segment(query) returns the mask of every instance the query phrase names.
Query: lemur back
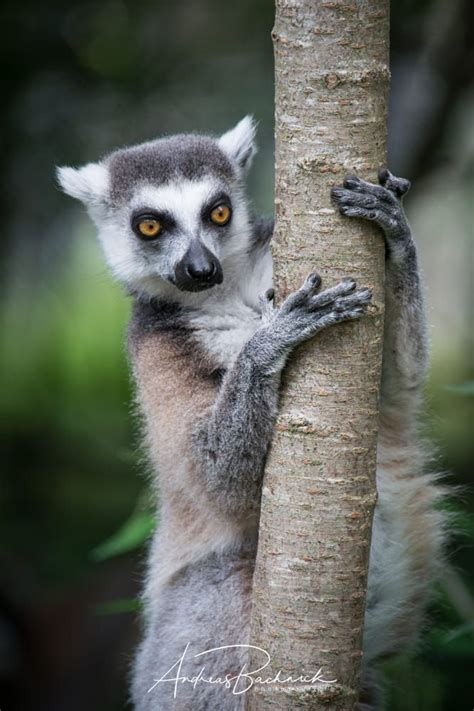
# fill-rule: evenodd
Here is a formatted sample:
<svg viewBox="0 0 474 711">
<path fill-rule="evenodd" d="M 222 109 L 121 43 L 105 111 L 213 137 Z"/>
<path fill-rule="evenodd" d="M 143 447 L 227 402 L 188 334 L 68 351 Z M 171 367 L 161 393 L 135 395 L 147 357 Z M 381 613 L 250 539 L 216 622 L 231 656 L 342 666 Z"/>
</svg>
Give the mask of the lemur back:
<svg viewBox="0 0 474 711">
<path fill-rule="evenodd" d="M 255 562 L 262 477 L 277 412 L 281 373 L 294 348 L 324 328 L 363 317 L 372 297 L 369 289 L 358 288 L 350 277 L 321 292 L 321 280 L 315 272 L 276 309 L 273 302 L 270 243 L 272 224 L 251 216 L 242 183 L 255 151 L 253 120 L 247 117 L 219 139 L 192 135 L 167 138 L 115 152 L 101 162 L 80 169 L 60 168 L 59 179 L 65 191 L 87 204 L 112 272 L 125 286 L 135 302 L 129 333 L 129 350 L 157 498 L 158 524 L 150 548 L 144 594 L 144 633 L 132 673 L 132 696 L 137 711 L 177 709 L 243 709 L 253 568 Z M 360 708 L 378 707 L 371 673 L 379 659 L 416 643 L 431 583 L 439 563 L 443 532 L 441 517 L 434 506 L 440 494 L 432 475 L 424 473 L 426 454 L 418 436 L 417 417 L 426 363 L 425 321 L 415 246 L 400 201 L 410 184 L 383 170 L 376 185 L 351 176 L 331 196 L 343 215 L 373 220 L 380 226 L 387 250 L 386 316 L 377 475 L 378 500 L 373 527 L 364 640 L 364 689 Z"/>
</svg>

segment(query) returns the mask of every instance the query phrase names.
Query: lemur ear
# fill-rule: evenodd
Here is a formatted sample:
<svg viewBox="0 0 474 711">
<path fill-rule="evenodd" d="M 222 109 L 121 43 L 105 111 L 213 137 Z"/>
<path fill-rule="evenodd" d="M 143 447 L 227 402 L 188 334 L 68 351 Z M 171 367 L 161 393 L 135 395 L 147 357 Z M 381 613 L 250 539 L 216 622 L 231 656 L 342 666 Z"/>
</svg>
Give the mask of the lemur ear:
<svg viewBox="0 0 474 711">
<path fill-rule="evenodd" d="M 100 203 L 104 201 L 109 187 L 109 176 L 107 168 L 101 163 L 90 163 L 80 168 L 62 167 L 57 167 L 57 179 L 63 191 L 67 194 L 81 201 L 87 205 Z"/>
<path fill-rule="evenodd" d="M 224 152 L 243 169 L 248 169 L 257 150 L 255 142 L 256 126 L 255 121 L 251 115 L 247 115 L 232 129 L 222 135 L 218 141 L 219 145 Z"/>
</svg>

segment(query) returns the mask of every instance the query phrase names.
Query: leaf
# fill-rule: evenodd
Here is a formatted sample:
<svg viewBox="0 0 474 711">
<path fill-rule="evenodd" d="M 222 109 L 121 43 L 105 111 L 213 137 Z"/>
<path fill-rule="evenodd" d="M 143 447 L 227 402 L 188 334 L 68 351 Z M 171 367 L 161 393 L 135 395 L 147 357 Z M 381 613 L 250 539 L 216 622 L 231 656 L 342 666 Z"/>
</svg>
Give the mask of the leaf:
<svg viewBox="0 0 474 711">
<path fill-rule="evenodd" d="M 119 530 L 108 539 L 91 551 L 91 556 L 94 560 L 99 561 L 105 560 L 134 550 L 142 546 L 153 532 L 156 523 L 154 515 L 149 512 L 138 512 L 135 510 L 131 517 L 125 522 Z"/>
<path fill-rule="evenodd" d="M 463 396 L 474 396 L 474 380 L 470 381 L 467 381 L 463 383 L 459 384 L 449 385 L 445 386 L 443 389 L 449 392 Z"/>
<path fill-rule="evenodd" d="M 124 598 L 97 604 L 94 609 L 94 613 L 98 615 L 106 615 L 127 613 L 136 612 L 141 609 L 141 603 L 139 599 L 135 598 Z"/>
<path fill-rule="evenodd" d="M 474 536 L 474 516 L 462 507 L 457 499 L 451 498 L 446 498 L 436 507 L 440 510 L 447 512 L 450 517 L 450 525 L 453 533 L 465 536 Z"/>
<path fill-rule="evenodd" d="M 474 623 L 469 622 L 462 625 L 460 625 L 445 633 L 444 642 L 448 643 L 458 638 L 467 634 L 473 634 L 474 630 Z M 474 653 L 474 647 L 473 650 Z"/>
<path fill-rule="evenodd" d="M 462 657 L 474 658 L 474 638 L 472 625 L 464 625 L 447 632 L 436 630 L 429 636 L 431 647 L 440 651 L 445 655 L 464 656 Z"/>
<path fill-rule="evenodd" d="M 383 708 L 392 711 L 443 711 L 443 681 L 438 672 L 421 659 L 407 655 L 393 658 L 383 663 L 384 674 L 382 679 L 385 701 Z"/>
</svg>

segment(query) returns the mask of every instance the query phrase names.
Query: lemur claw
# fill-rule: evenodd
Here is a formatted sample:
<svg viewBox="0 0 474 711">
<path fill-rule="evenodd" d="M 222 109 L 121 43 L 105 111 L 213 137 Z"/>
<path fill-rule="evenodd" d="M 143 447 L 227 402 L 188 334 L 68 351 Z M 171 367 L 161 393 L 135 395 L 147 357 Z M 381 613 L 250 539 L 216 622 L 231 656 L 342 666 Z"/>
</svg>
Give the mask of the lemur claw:
<svg viewBox="0 0 474 711">
<path fill-rule="evenodd" d="M 331 191 L 331 198 L 338 207 L 341 214 L 345 216 L 362 218 L 376 222 L 383 230 L 387 238 L 390 239 L 411 236 L 401 202 L 402 197 L 408 190 L 411 184 L 408 180 L 395 177 L 385 168 L 381 168 L 378 174 L 380 185 L 373 184 L 365 181 L 354 175 L 347 176 L 344 180 L 342 187 L 334 187 Z"/>
</svg>

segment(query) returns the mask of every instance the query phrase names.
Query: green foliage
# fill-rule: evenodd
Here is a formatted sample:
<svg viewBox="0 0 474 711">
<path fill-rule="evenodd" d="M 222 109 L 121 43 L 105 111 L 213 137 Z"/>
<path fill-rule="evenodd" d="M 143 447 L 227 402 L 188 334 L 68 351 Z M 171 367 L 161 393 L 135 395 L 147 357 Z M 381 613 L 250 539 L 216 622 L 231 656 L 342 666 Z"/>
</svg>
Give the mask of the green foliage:
<svg viewBox="0 0 474 711">
<path fill-rule="evenodd" d="M 47 284 L 33 294 L 20 284 L 11 290 L 1 312 L 0 359 L 3 395 L 2 412 L 9 420 L 18 419 L 22 421 L 54 416 L 61 407 L 61 423 L 66 426 L 79 427 L 82 413 L 93 414 L 91 406 L 94 402 L 95 420 L 100 423 L 104 410 L 108 410 L 106 424 L 110 419 L 112 409 L 110 400 L 118 404 L 127 392 L 127 373 L 121 345 L 128 307 L 118 288 L 105 275 L 95 245 L 81 235 L 82 239 L 77 241 L 72 250 L 69 266 L 56 277 L 49 275 Z M 82 422 L 82 428 L 90 431 L 95 423 Z"/>
<path fill-rule="evenodd" d="M 457 538 L 463 538 L 474 539 L 474 514 L 467 511 L 460 501 L 453 498 L 447 498 L 442 501 L 439 508 L 444 511 L 445 511 L 449 519 L 450 529 L 453 533 L 455 532 Z"/>
<path fill-rule="evenodd" d="M 442 588 L 432 609 L 420 650 L 417 655 L 405 656 L 392 659 L 383 665 L 385 704 L 383 711 L 468 711 L 469 705 L 453 699 L 469 698 L 467 687 L 471 681 L 466 678 L 466 669 L 474 667 L 474 621 L 464 622 L 456 609 L 455 602 L 446 588 Z M 464 595 L 468 597 L 469 593 L 462 582 Z"/>
<path fill-rule="evenodd" d="M 136 459 L 129 405 L 131 398 L 124 344 L 124 333 L 128 310 L 127 300 L 107 276 L 97 246 L 90 233 L 81 231 L 71 245 L 69 263 L 57 274 L 50 274 L 46 284 L 30 290 L 21 279 L 10 290 L 0 312 L 0 365 L 2 397 L 0 401 L 0 435 L 4 444 L 0 529 L 3 539 L 10 541 L 10 554 L 16 559 L 29 558 L 39 579 L 68 580 L 87 569 L 89 551 L 119 526 L 130 510 L 130 502 L 137 499 L 142 483 L 134 470 Z"/>
<path fill-rule="evenodd" d="M 464 656 L 471 657 L 474 665 L 474 621 L 461 624 L 447 631 L 443 631 L 435 628 L 429 636 L 430 647 L 435 652 L 455 657 Z"/>
<path fill-rule="evenodd" d="M 140 505 L 132 514 L 128 520 L 109 538 L 92 551 L 91 556 L 94 560 L 99 561 L 107 559 L 133 551 L 140 547 L 147 541 L 154 529 L 156 524 L 156 519 L 153 513 L 140 510 Z"/>
<path fill-rule="evenodd" d="M 95 606 L 94 611 L 96 615 L 113 615 L 127 613 L 135 613 L 141 610 L 141 602 L 136 598 L 123 598 L 107 602 L 101 603 Z"/>
<path fill-rule="evenodd" d="M 449 385 L 444 388 L 449 392 L 460 395 L 465 396 L 474 396 L 474 381 L 467 381 L 457 385 Z"/>
<path fill-rule="evenodd" d="M 425 662 L 412 657 L 401 657 L 392 660 L 384 665 L 384 672 L 385 686 L 384 691 L 386 702 L 385 711 L 440 711 L 444 708 L 443 701 L 443 678 Z"/>
</svg>

